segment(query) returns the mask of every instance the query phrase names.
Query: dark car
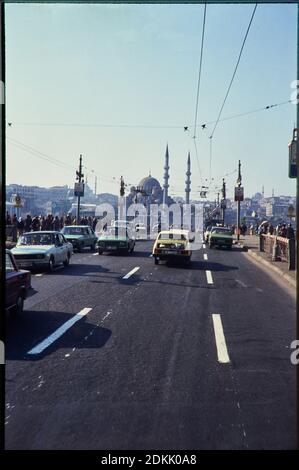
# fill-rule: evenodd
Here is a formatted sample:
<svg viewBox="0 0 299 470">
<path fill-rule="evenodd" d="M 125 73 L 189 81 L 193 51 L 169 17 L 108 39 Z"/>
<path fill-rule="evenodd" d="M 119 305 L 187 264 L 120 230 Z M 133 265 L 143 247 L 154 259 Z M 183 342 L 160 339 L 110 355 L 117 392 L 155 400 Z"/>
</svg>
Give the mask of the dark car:
<svg viewBox="0 0 299 470">
<path fill-rule="evenodd" d="M 98 238 L 94 231 L 91 227 L 85 225 L 79 226 L 66 226 L 60 231 L 64 236 L 73 246 L 74 250 L 81 252 L 85 247 L 89 247 L 94 252 Z"/>
<path fill-rule="evenodd" d="M 18 269 L 18 268 L 13 255 L 9 250 L 6 250 L 6 303 L 5 307 L 7 311 L 11 311 L 15 313 L 19 314 L 23 311 L 24 301 L 27 296 L 27 292 L 31 287 L 31 273 L 26 270 L 22 270 Z"/>
<path fill-rule="evenodd" d="M 97 245 L 98 249 L 98 252 L 100 255 L 105 252 L 124 254 L 132 254 L 134 250 L 135 244 L 135 239 L 131 233 L 131 231 L 125 227 L 121 228 L 115 227 L 111 227 L 99 237 Z"/>
</svg>

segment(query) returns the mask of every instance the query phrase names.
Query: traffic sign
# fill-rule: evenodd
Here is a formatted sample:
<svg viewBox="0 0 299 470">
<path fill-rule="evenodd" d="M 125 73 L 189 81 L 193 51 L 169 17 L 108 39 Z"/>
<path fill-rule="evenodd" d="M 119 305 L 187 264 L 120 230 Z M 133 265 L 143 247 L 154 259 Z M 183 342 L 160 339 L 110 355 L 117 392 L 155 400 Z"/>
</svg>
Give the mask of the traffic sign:
<svg viewBox="0 0 299 470">
<path fill-rule="evenodd" d="M 80 196 L 80 197 L 84 196 L 84 183 L 82 182 L 77 182 L 76 184 L 75 182 L 74 189 L 74 195 L 76 196 Z"/>
<path fill-rule="evenodd" d="M 244 199 L 244 188 L 240 186 L 236 186 L 235 189 L 235 196 L 234 200 L 237 201 L 243 201 Z"/>
</svg>

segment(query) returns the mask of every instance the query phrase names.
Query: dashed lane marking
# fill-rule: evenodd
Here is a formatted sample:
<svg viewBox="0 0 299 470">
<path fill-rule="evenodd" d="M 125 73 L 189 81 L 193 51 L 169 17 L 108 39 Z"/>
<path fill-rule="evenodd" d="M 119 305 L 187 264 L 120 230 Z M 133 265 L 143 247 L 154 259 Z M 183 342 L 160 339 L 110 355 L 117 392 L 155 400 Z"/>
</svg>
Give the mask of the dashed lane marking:
<svg viewBox="0 0 299 470">
<path fill-rule="evenodd" d="M 140 269 L 140 267 L 136 267 L 133 269 L 128 273 L 125 276 L 124 275 L 122 279 L 127 279 L 129 278 L 136 272 Z"/>
<path fill-rule="evenodd" d="M 205 250 L 206 248 L 206 244 L 202 243 L 204 244 L 202 245 Z"/>
<path fill-rule="evenodd" d="M 219 363 L 229 363 L 230 359 L 228 354 L 224 333 L 220 314 L 212 314 L 213 323 L 216 343 L 218 360 Z"/>
<path fill-rule="evenodd" d="M 213 284 L 213 280 L 211 271 L 209 270 L 206 271 L 207 283 L 209 284 Z"/>
<path fill-rule="evenodd" d="M 97 256 L 98 254 L 99 253 L 94 253 L 93 256 Z"/>
<path fill-rule="evenodd" d="M 204 259 L 204 260 L 208 260 L 208 255 L 206 253 L 203 255 Z"/>
<path fill-rule="evenodd" d="M 92 310 L 92 308 L 84 308 L 70 319 L 66 322 L 43 341 L 29 351 L 28 350 L 27 355 L 36 355 L 41 353 L 61 336 L 78 321 L 80 320 Z"/>
<path fill-rule="evenodd" d="M 237 279 L 236 278 L 236 282 L 243 287 L 246 288 L 248 287 L 246 284 L 241 281 Z"/>
<path fill-rule="evenodd" d="M 34 277 L 40 277 L 44 275 L 41 273 L 37 273 L 39 274 L 35 274 Z"/>
</svg>

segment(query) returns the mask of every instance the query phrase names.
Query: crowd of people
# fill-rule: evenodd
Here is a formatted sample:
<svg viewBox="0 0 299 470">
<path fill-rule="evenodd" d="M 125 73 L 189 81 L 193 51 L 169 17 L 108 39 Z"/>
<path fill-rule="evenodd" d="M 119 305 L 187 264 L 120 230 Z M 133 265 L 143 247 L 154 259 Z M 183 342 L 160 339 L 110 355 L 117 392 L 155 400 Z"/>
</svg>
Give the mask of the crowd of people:
<svg viewBox="0 0 299 470">
<path fill-rule="evenodd" d="M 59 217 L 52 214 L 48 214 L 47 216 L 40 215 L 32 216 L 29 213 L 25 218 L 19 217 L 18 219 L 15 213 L 12 218 L 8 211 L 6 214 L 6 226 L 10 226 L 12 235 L 13 241 L 17 241 L 17 238 L 25 232 L 36 231 L 53 231 L 51 230 L 60 231 L 64 226 L 73 225 L 87 225 L 95 229 L 98 219 L 94 216 L 84 216 L 79 219 L 78 224 L 76 218 L 70 214 L 63 216 Z"/>
</svg>

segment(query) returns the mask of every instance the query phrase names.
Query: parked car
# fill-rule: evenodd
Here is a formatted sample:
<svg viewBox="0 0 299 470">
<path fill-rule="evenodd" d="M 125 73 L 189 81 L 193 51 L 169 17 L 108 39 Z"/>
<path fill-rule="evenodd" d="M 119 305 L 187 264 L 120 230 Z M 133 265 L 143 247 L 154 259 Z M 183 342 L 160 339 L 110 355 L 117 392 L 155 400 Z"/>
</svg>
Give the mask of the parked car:
<svg viewBox="0 0 299 470">
<path fill-rule="evenodd" d="M 81 226 L 66 226 L 60 231 L 64 236 L 73 246 L 74 250 L 81 252 L 85 247 L 89 247 L 91 251 L 95 250 L 98 238 L 94 231 L 91 227 L 83 225 Z"/>
<path fill-rule="evenodd" d="M 98 252 L 100 255 L 106 252 L 119 253 L 128 254 L 132 254 L 134 250 L 135 244 L 135 239 L 130 230 L 126 227 L 124 234 L 122 230 L 119 232 L 117 227 L 110 227 L 107 231 L 102 233 L 99 238 L 97 244 Z"/>
<path fill-rule="evenodd" d="M 194 237 L 191 238 L 187 230 L 174 229 L 167 231 L 161 231 L 158 235 L 153 247 L 153 251 L 152 253 L 154 258 L 155 264 L 159 264 L 159 260 L 182 260 L 190 263 L 192 253 L 190 243 Z"/>
<path fill-rule="evenodd" d="M 18 314 L 22 313 L 25 300 L 28 292 L 31 287 L 31 275 L 30 271 L 24 270 L 20 270 L 17 265 L 13 255 L 9 250 L 6 250 L 6 300 L 5 305 L 6 311 L 11 312 Z"/>
<path fill-rule="evenodd" d="M 233 248 L 232 247 L 233 241 L 232 231 L 230 228 L 226 227 L 212 227 L 211 232 L 209 238 L 209 248 L 211 248 L 215 246 L 223 247 L 223 246 L 228 248 L 229 249 Z"/>
<path fill-rule="evenodd" d="M 53 271 L 54 266 L 61 264 L 68 267 L 73 251 L 73 246 L 65 238 L 62 233 L 55 231 L 38 231 L 25 233 L 19 237 L 16 247 L 12 249 L 12 252 L 19 268 L 26 268 L 30 269 L 37 268 L 46 268 L 50 271 Z"/>
</svg>

